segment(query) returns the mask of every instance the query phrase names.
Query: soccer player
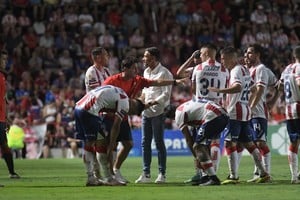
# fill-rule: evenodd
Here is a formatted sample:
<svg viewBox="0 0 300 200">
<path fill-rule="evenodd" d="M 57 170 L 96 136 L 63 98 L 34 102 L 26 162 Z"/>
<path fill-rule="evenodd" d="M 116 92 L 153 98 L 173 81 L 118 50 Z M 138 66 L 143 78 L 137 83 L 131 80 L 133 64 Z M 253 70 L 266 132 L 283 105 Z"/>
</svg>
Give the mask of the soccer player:
<svg viewBox="0 0 300 200">
<path fill-rule="evenodd" d="M 221 62 L 225 67 L 229 69 L 230 73 L 230 78 L 228 87 L 223 89 L 215 88 L 207 88 L 211 91 L 227 94 L 227 106 L 226 106 L 230 119 L 229 123 L 227 127 L 228 131 L 225 141 L 225 146 L 227 154 L 229 171 L 230 173 L 226 180 L 221 183 L 224 184 L 233 184 L 238 183 L 239 178 L 238 173 L 238 168 L 237 141 L 241 142 L 246 148 L 252 156 L 255 163 L 259 168 L 261 177 L 257 182 L 266 182 L 270 177 L 265 171 L 262 162 L 259 150 L 254 143 L 252 139 L 252 132 L 249 121 L 250 119 L 251 113 L 249 105 L 249 100 L 250 88 L 253 83 L 248 69 L 242 65 L 238 64 L 238 55 L 236 51 L 233 47 L 228 47 L 221 50 Z"/>
<path fill-rule="evenodd" d="M 13 156 L 10 148 L 8 147 L 6 134 L 8 122 L 7 119 L 7 110 L 6 103 L 7 105 L 6 98 L 6 77 L 7 73 L 5 70 L 8 55 L 6 51 L 5 50 L 1 50 L 0 55 L 0 105 L 0 146 L 2 154 L 8 168 L 10 174 L 10 178 L 20 178 L 20 176 L 15 172 L 14 167 Z"/>
<path fill-rule="evenodd" d="M 202 46 L 200 50 L 200 55 L 202 63 L 195 67 L 193 72 L 192 79 L 192 89 L 196 99 L 204 99 L 211 100 L 221 105 L 223 104 L 223 94 L 207 90 L 209 86 L 210 87 L 225 88 L 227 84 L 229 78 L 229 74 L 228 70 L 219 63 L 216 59 L 217 50 L 215 46 L 211 44 L 207 44 Z M 218 170 L 221 154 L 220 150 L 219 139 L 217 139 L 211 142 L 211 152 L 214 166 L 216 171 Z"/>
<path fill-rule="evenodd" d="M 122 60 L 121 67 L 122 72 L 111 76 L 106 79 L 103 84 L 106 85 L 112 85 L 123 89 L 130 98 L 138 98 L 140 95 L 143 88 L 153 86 L 163 86 L 170 85 L 174 84 L 174 80 L 176 83 L 180 83 L 186 79 L 179 80 L 175 80 L 171 79 L 167 80 L 162 79 L 154 80 L 147 79 L 141 76 L 137 75 L 138 61 L 134 56 L 129 56 Z M 121 124 L 121 131 L 117 140 L 117 141 L 121 141 L 122 145 L 121 149 L 119 151 L 115 161 L 113 169 L 116 179 L 123 182 L 128 182 L 121 174 L 120 169 L 122 164 L 127 157 L 133 145 L 132 137 L 131 132 L 130 126 L 128 122 L 128 118 L 125 118 Z M 107 128 L 110 130 L 112 124 L 111 119 L 107 114 L 105 118 Z"/>
<path fill-rule="evenodd" d="M 254 140 L 261 153 L 265 170 L 269 175 L 271 172 L 271 153 L 269 148 L 267 144 L 267 138 L 268 116 L 268 111 L 274 104 L 278 96 L 278 90 L 276 89 L 277 79 L 273 72 L 264 65 L 261 61 L 263 54 L 263 48 L 258 44 L 253 44 L 248 47 L 246 51 L 246 55 L 250 65 L 251 66 L 249 70 L 252 77 L 254 81 L 255 92 L 251 94 L 249 102 L 252 115 L 250 122 L 254 131 Z M 271 99 L 266 103 L 266 98 L 268 87 L 273 88 L 274 93 Z M 247 182 L 254 182 L 260 178 L 257 166 L 255 168 L 253 178 Z"/>
<path fill-rule="evenodd" d="M 224 108 L 217 104 L 212 101 L 202 99 L 196 100 L 191 100 L 182 104 L 177 107 L 175 114 L 175 121 L 179 128 L 183 133 L 185 135 L 190 135 L 188 126 L 192 126 L 196 128 L 197 133 L 193 147 L 197 161 L 202 169 L 207 175 L 206 182 L 201 183 L 200 186 L 215 185 L 220 185 L 220 181 L 216 174 L 215 168 L 214 168 L 209 150 L 209 147 L 211 143 L 211 140 L 218 139 L 221 133 L 225 128 L 228 122 L 228 118 L 227 113 Z"/>
<path fill-rule="evenodd" d="M 192 74 L 195 67 L 199 64 L 201 64 L 200 50 L 197 50 L 193 52 L 193 53 L 179 68 L 176 73 L 178 77 L 192 77 Z M 202 174 L 201 170 L 202 169 L 198 168 L 198 164 L 194 151 L 193 152 L 194 134 L 195 132 L 193 127 L 190 127 L 190 131 L 191 135 L 184 135 L 189 148 L 191 151 L 194 157 L 195 175 L 193 176 L 189 179 L 185 181 L 183 182 L 185 183 L 194 185 L 192 184 L 194 184 L 198 185 L 201 180 Z"/>
<path fill-rule="evenodd" d="M 85 74 L 85 82 L 86 92 L 87 92 L 99 86 L 101 86 L 104 81 L 110 74 L 110 73 L 107 67 L 108 63 L 109 56 L 107 50 L 102 47 L 95 47 L 91 53 L 91 57 L 93 61 L 93 65 L 88 68 Z M 100 168 L 99 164 L 100 163 L 102 169 L 104 174 L 104 178 L 106 177 L 110 177 L 110 171 L 107 163 L 106 144 L 104 140 L 97 141 L 99 148 L 84 149 L 84 159 L 86 156 L 92 159 L 91 162 L 95 163 L 91 169 L 90 163 L 86 163 L 86 170 L 91 170 L 97 178 L 102 178 L 100 172 Z M 91 173 L 90 171 L 87 171 L 87 175 Z M 97 160 L 97 159 L 102 160 L 99 163 Z M 87 161 L 85 158 L 83 161 Z M 91 154 L 93 156 L 93 160 L 92 158 Z"/>
<path fill-rule="evenodd" d="M 112 154 L 115 148 L 115 144 L 120 130 L 120 125 L 123 119 L 130 110 L 132 114 L 139 113 L 146 107 L 142 103 L 136 102 L 133 99 L 131 102 L 125 92 L 121 89 L 113 86 L 108 85 L 98 87 L 90 91 L 76 103 L 75 110 L 75 118 L 76 128 L 80 137 L 84 142 L 84 149 L 89 151 L 94 148 L 100 148 L 95 141 L 100 140 L 107 140 L 107 136 L 109 142 L 106 149 L 108 158 L 108 164 L 111 165 L 112 159 Z M 99 115 L 100 112 L 109 112 L 114 114 L 114 118 L 112 128 L 108 134 L 103 127 L 104 123 L 102 119 Z M 94 175 L 90 169 L 88 169 L 88 177 L 87 181 L 86 186 L 99 186 L 104 184 L 101 180 L 94 176 Z M 84 158 L 86 167 L 93 168 L 93 154 L 86 154 Z M 117 183 L 113 185 L 127 185 L 124 183 Z M 105 177 L 112 179 L 112 174 L 110 177 Z M 89 164 L 87 167 L 87 162 Z"/>
<path fill-rule="evenodd" d="M 290 144 L 288 152 L 288 158 L 289 166 L 291 174 L 291 184 L 299 184 L 300 182 L 298 175 L 298 151 L 300 140 L 300 110 L 299 112 L 300 104 L 300 46 L 296 46 L 293 50 L 293 56 L 295 60 L 295 63 L 288 65 L 284 70 L 281 75 L 280 80 L 280 84 L 281 88 L 283 88 L 285 96 L 286 108 L 286 119 L 287 119 L 286 123 L 288 134 L 289 134 Z"/>
</svg>

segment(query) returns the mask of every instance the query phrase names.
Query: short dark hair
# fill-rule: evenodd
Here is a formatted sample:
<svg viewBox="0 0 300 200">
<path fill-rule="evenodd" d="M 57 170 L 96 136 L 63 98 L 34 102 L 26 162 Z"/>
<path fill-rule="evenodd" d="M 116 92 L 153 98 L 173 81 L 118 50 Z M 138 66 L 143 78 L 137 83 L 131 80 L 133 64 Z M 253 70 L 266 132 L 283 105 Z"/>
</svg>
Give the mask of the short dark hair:
<svg viewBox="0 0 300 200">
<path fill-rule="evenodd" d="M 256 53 L 260 54 L 260 58 L 262 58 L 264 54 L 263 48 L 260 44 L 257 43 L 249 45 L 248 49 L 249 48 L 253 48 L 254 52 L 255 53 Z"/>
<path fill-rule="evenodd" d="M 91 56 L 101 55 L 105 50 L 106 52 L 106 49 L 102 47 L 97 47 L 93 49 L 91 53 L 93 55 Z"/>
<path fill-rule="evenodd" d="M 125 68 L 129 68 L 133 65 L 138 62 L 137 58 L 136 58 L 133 56 L 130 56 L 126 57 L 126 58 L 122 60 L 121 65 L 121 70 L 124 70 Z"/>
<path fill-rule="evenodd" d="M 145 51 L 147 51 L 153 56 L 157 59 L 155 60 L 159 60 L 160 58 L 160 52 L 158 48 L 156 47 L 148 47 L 150 48 L 146 48 Z"/>
<path fill-rule="evenodd" d="M 205 44 L 200 48 L 207 48 L 211 50 L 217 51 L 218 50 L 216 46 L 217 45 L 215 45 L 211 43 L 207 43 Z"/>
<path fill-rule="evenodd" d="M 300 45 L 298 45 L 294 47 L 293 52 L 293 56 L 298 59 L 300 59 Z"/>
<path fill-rule="evenodd" d="M 237 54 L 237 52 L 235 48 L 231 46 L 229 46 L 224 48 L 223 48 L 220 53 L 220 54 L 231 55 Z"/>
<path fill-rule="evenodd" d="M 194 56 L 195 59 L 200 59 L 200 50 L 196 50 L 198 51 L 195 51 Z"/>
</svg>

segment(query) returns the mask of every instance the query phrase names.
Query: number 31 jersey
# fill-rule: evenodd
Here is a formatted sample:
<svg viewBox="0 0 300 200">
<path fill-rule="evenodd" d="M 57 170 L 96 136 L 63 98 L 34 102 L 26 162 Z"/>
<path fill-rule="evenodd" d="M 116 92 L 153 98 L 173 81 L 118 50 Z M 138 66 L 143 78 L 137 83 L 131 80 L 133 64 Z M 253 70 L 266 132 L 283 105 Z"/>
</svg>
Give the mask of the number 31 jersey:
<svg viewBox="0 0 300 200">
<path fill-rule="evenodd" d="M 196 98 L 198 99 L 202 99 L 200 98 L 211 100 L 217 103 L 221 103 L 222 102 L 223 94 L 221 93 L 213 92 L 208 90 L 208 87 L 225 88 L 228 82 L 229 78 L 229 71 L 218 62 L 214 60 L 210 59 L 195 67 L 192 77 L 192 81 L 195 82 L 196 86 Z"/>
</svg>

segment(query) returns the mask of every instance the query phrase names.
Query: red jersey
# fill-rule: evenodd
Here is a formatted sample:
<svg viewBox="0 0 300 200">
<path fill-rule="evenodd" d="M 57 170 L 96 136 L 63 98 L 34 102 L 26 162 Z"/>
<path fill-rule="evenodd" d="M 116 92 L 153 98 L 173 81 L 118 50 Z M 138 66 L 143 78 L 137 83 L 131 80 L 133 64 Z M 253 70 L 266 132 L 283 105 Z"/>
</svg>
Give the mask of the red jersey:
<svg viewBox="0 0 300 200">
<path fill-rule="evenodd" d="M 6 122 L 6 79 L 4 74 L 0 72 L 0 122 Z"/>
<path fill-rule="evenodd" d="M 116 74 L 109 77 L 104 81 L 103 85 L 112 85 L 121 88 L 125 91 L 129 98 L 134 98 L 138 97 L 138 95 L 144 87 L 149 87 L 153 81 L 145 78 L 141 76 L 137 75 L 133 78 L 128 80 L 124 80 L 123 76 L 122 78 L 122 73 L 118 73 L 120 74 Z"/>
</svg>

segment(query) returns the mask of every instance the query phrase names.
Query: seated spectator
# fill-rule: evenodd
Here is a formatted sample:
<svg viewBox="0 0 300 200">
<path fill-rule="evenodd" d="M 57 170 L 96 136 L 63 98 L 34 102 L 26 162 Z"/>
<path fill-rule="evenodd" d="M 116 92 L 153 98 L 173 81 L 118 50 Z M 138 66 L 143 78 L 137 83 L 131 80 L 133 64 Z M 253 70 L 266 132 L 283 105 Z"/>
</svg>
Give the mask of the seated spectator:
<svg viewBox="0 0 300 200">
<path fill-rule="evenodd" d="M 145 47 L 144 41 L 144 37 L 141 33 L 141 30 L 139 28 L 135 28 L 133 31 L 132 35 L 129 36 L 129 45 L 131 48 L 135 48 L 137 52 L 138 55 L 143 55 L 143 54 Z"/>
</svg>

